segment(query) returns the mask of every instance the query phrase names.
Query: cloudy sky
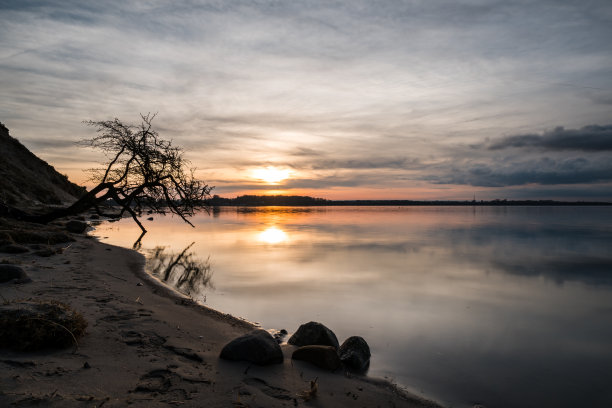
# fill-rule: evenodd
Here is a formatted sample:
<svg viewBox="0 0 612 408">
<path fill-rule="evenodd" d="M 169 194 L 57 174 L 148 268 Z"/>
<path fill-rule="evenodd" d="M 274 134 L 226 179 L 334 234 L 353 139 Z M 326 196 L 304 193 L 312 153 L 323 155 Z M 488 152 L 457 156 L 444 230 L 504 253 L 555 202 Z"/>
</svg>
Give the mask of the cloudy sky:
<svg viewBox="0 0 612 408">
<path fill-rule="evenodd" d="M 327 198 L 449 199 L 542 198 L 581 200 L 612 200 L 612 2 L 608 0 L 447 0 L 407 0 L 165 1 L 0 0 L 0 119 L 21 142 L 78 183 L 86 180 L 82 168 L 91 168 L 100 156 L 74 144 L 94 134 L 82 121 L 118 118 L 126 122 L 138 122 L 139 113 L 158 112 L 154 123 L 162 135 L 183 148 L 201 175 L 222 197 L 248 193 L 304 194 Z"/>
</svg>

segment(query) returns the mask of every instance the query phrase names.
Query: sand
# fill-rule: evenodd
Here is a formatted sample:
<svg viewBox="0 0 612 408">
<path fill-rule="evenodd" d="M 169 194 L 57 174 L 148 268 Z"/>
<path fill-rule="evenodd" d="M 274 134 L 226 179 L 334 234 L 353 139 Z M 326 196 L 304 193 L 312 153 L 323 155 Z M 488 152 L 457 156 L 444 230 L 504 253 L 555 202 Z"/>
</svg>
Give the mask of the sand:
<svg viewBox="0 0 612 408">
<path fill-rule="evenodd" d="M 58 351 L 30 352 L 0 351 L 0 406 L 103 407 L 152 407 L 165 406 L 198 407 L 437 407 L 434 403 L 412 396 L 381 380 L 350 375 L 342 372 L 330 373 L 305 363 L 289 359 L 294 346 L 283 345 L 285 364 L 263 367 L 243 362 L 229 362 L 218 359 L 222 347 L 234 338 L 254 329 L 250 323 L 196 304 L 153 281 L 144 271 L 144 257 L 137 252 L 101 243 L 89 237 L 77 236 L 77 240 L 71 244 L 57 244 L 54 248 L 64 248 L 62 253 L 45 258 L 30 254 L 10 255 L 0 253 L 0 259 L 22 265 L 34 282 L 24 284 L 0 283 L 1 302 L 19 299 L 45 299 L 65 302 L 84 315 L 89 324 L 86 335 L 79 340 L 78 346 Z M 299 394 L 310 389 L 310 381 L 316 378 L 318 385 L 318 394 L 307 402 Z"/>
</svg>

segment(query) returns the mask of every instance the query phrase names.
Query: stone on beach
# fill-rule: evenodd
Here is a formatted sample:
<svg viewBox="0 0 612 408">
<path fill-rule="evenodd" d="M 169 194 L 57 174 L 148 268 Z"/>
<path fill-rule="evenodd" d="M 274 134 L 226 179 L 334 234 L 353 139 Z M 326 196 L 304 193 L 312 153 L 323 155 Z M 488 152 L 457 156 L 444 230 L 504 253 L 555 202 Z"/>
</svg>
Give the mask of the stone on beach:
<svg viewBox="0 0 612 408">
<path fill-rule="evenodd" d="M 339 343 L 335 334 L 327 327 L 320 323 L 311 321 L 311 322 L 301 325 L 288 341 L 288 343 L 296 346 L 319 345 L 331 346 L 336 348 L 337 351 L 339 347 Z"/>
<path fill-rule="evenodd" d="M 333 371 L 337 369 L 342 365 L 337 353 L 337 349 L 332 346 L 316 345 L 309 345 L 307 346 L 303 346 L 295 350 L 292 355 L 292 359 L 296 360 L 305 361 L 315 365 L 321 368 Z"/>
<path fill-rule="evenodd" d="M 26 273 L 24 269 L 19 266 L 15 265 L 7 264 L 0 264 L 0 283 L 11 281 L 15 281 L 17 283 L 21 283 L 30 282 L 31 280 Z"/>
<path fill-rule="evenodd" d="M 368 368 L 371 354 L 367 342 L 361 336 L 352 336 L 345 340 L 339 349 L 339 357 L 343 364 L 349 369 L 359 372 L 363 372 Z"/>
<path fill-rule="evenodd" d="M 87 223 L 82 221 L 76 220 L 71 220 L 66 223 L 66 230 L 73 233 L 82 233 L 87 229 L 88 225 Z"/>
<path fill-rule="evenodd" d="M 10 243 L 12 244 L 0 245 L 0 252 L 12 254 L 17 254 L 29 252 L 28 248 L 22 245 L 16 244 L 14 244 Z"/>
<path fill-rule="evenodd" d="M 263 329 L 258 329 L 237 338 L 236 338 L 223 347 L 219 358 L 235 361 L 246 361 L 261 365 L 279 364 L 283 362 L 283 354 L 279 345 L 272 335 Z"/>
</svg>

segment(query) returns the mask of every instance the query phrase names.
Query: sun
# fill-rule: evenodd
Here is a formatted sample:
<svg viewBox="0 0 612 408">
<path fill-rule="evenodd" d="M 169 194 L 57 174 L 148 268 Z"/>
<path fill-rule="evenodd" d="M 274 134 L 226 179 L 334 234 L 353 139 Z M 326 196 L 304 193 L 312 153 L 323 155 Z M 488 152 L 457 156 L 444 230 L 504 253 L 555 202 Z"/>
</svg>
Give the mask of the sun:
<svg viewBox="0 0 612 408">
<path fill-rule="evenodd" d="M 268 166 L 266 167 L 253 170 L 253 177 L 261 180 L 269 184 L 277 184 L 282 181 L 286 179 L 291 175 L 291 171 L 286 169 L 280 169 L 273 166 Z"/>
</svg>

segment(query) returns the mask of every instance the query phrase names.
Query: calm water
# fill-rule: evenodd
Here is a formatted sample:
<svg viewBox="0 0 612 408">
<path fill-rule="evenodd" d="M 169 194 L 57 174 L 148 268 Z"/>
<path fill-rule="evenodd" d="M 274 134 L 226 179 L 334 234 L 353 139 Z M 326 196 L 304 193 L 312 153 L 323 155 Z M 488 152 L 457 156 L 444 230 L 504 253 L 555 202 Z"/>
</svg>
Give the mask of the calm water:
<svg viewBox="0 0 612 408">
<path fill-rule="evenodd" d="M 316 319 L 334 330 L 341 342 L 350 335 L 360 335 L 369 342 L 373 354 L 369 375 L 390 378 L 414 392 L 456 407 L 470 407 L 477 403 L 490 407 L 612 407 L 612 207 L 342 207 L 308 208 L 270 207 L 246 210 L 227 207 L 214 214 L 194 217 L 195 230 L 175 218 L 158 217 L 146 224 L 150 232 L 143 238 L 141 250 L 149 256 L 149 268 L 164 276 L 164 268 L 182 253 L 181 261 L 191 274 L 168 275 L 168 280 L 180 284 L 182 290 L 210 306 L 260 324 L 264 327 L 295 331 L 301 323 Z M 101 225 L 95 233 L 107 242 L 130 247 L 140 232 L 131 220 Z M 198 265 L 203 274 L 193 275 Z"/>
</svg>

